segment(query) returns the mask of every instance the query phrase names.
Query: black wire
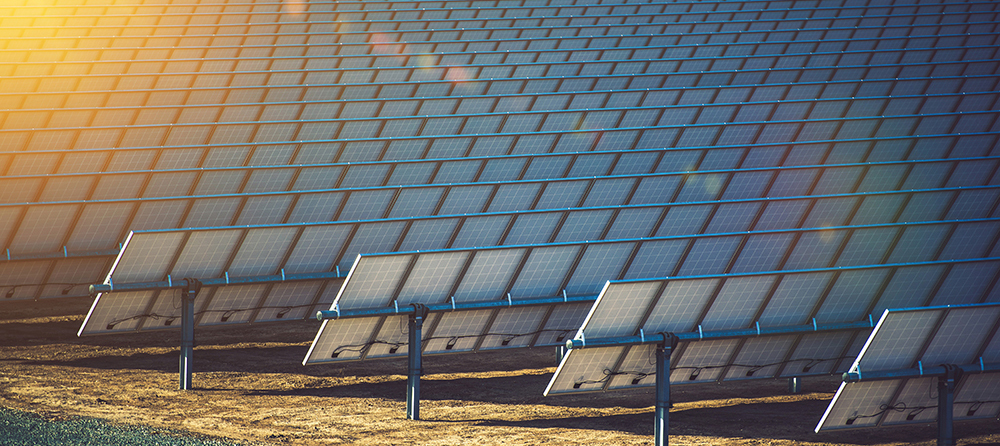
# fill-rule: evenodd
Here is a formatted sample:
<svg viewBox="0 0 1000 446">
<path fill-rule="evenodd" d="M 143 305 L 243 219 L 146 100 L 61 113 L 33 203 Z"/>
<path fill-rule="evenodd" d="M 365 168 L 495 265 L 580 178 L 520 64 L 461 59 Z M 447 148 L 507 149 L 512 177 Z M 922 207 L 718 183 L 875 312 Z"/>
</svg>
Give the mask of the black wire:
<svg viewBox="0 0 1000 446">
<path fill-rule="evenodd" d="M 868 415 L 859 415 L 856 413 L 851 417 L 847 419 L 845 424 L 852 425 L 856 420 L 868 418 L 878 417 L 890 411 L 901 412 L 905 412 L 907 408 L 905 403 L 901 402 L 891 406 L 885 404 L 879 405 L 879 411 Z"/>
<path fill-rule="evenodd" d="M 955 405 L 960 404 L 969 404 L 970 406 L 966 413 L 966 416 L 973 416 L 983 405 L 990 404 L 1000 403 L 1000 400 L 985 400 L 987 401 L 979 400 L 973 401 L 958 401 L 954 402 Z"/>
<path fill-rule="evenodd" d="M 672 367 L 671 370 L 691 370 L 700 373 L 700 371 L 707 370 L 730 367 L 739 367 L 749 369 L 747 376 L 752 376 L 752 374 L 765 368 L 775 366 L 794 363 L 795 362 L 807 361 L 808 368 L 807 369 L 824 362 L 832 361 L 836 361 L 849 358 L 845 356 L 846 357 L 828 358 L 819 359 L 817 358 L 800 358 L 764 364 L 743 364 L 737 363 L 720 365 L 700 366 Z"/>
<path fill-rule="evenodd" d="M 739 364 L 739 363 L 723 365 L 699 366 L 692 366 L 672 367 L 670 371 L 685 370 L 691 370 L 689 380 L 696 380 L 702 371 L 732 367 L 739 367 L 751 369 L 746 375 L 750 377 L 754 373 L 765 368 L 779 365 L 802 361 L 807 361 L 813 365 L 828 361 L 840 360 L 847 357 L 821 359 L 811 358 L 801 358 L 765 364 Z M 592 384 L 603 383 L 609 380 L 612 376 L 625 375 L 630 375 L 634 376 L 633 383 L 636 384 L 643 379 L 653 373 L 629 371 L 622 371 L 616 372 L 606 369 L 601 372 L 605 375 L 601 379 L 578 381 L 574 383 L 574 388 L 578 388 L 584 384 Z"/>
<path fill-rule="evenodd" d="M 615 372 L 605 368 L 602 372 L 604 376 L 600 379 L 594 380 L 587 380 L 574 382 L 573 388 L 576 389 L 585 384 L 603 384 L 609 382 L 614 376 L 630 375 L 634 377 L 632 381 L 635 384 L 653 373 L 648 373 L 633 371 L 623 371 Z"/>
<path fill-rule="evenodd" d="M 908 412 L 906 420 L 912 420 L 919 414 L 927 409 L 935 409 L 939 407 L 936 404 L 927 406 L 917 406 L 909 407 L 903 402 L 899 402 L 891 406 L 883 404 L 878 407 L 879 411 L 868 415 L 859 415 L 855 414 L 846 420 L 846 425 L 851 425 L 859 419 L 878 417 L 890 411 L 899 412 Z M 985 404 L 1000 403 L 1000 400 L 984 401 L 977 400 L 975 401 L 957 401 L 952 404 L 972 404 L 965 416 L 971 416 Z"/>
<path fill-rule="evenodd" d="M 565 335 L 575 330 L 549 329 L 544 329 L 526 333 L 487 333 L 470 335 L 450 336 L 434 336 L 424 339 L 424 341 L 447 339 L 446 350 L 450 350 L 461 340 L 471 338 L 481 338 L 489 336 L 498 336 L 503 338 L 502 345 L 508 345 L 509 342 L 520 337 L 531 336 L 548 332 L 557 332 Z"/>
<path fill-rule="evenodd" d="M 375 344 L 390 345 L 390 352 L 394 353 L 398 348 L 407 344 L 406 342 L 394 342 L 377 340 L 370 342 L 361 344 L 347 345 L 337 347 L 332 353 L 331 357 L 336 358 L 342 353 L 347 352 L 352 352 L 363 353 L 368 350 Z"/>
<path fill-rule="evenodd" d="M 575 330 L 544 329 L 527 333 L 516 334 L 510 333 L 489 333 L 472 335 L 454 336 L 434 336 L 422 339 L 425 343 L 434 340 L 447 340 L 446 346 L 445 350 L 451 350 L 461 339 L 476 338 L 480 338 L 488 336 L 503 336 L 506 342 L 521 337 L 528 336 L 548 332 L 570 333 Z M 369 349 L 374 345 L 380 344 L 390 346 L 390 354 L 395 353 L 398 348 L 408 344 L 408 341 L 389 341 L 377 339 L 369 342 L 358 344 L 343 345 L 336 348 L 332 353 L 332 357 L 336 358 L 342 353 L 352 351 L 362 353 Z"/>
<path fill-rule="evenodd" d="M 291 311 L 296 309 L 313 307 L 313 304 L 302 304 L 304 305 L 286 306 L 260 306 L 247 308 L 233 309 L 212 309 L 199 311 L 194 313 L 195 317 L 211 313 L 223 313 L 221 320 L 225 321 L 231 316 L 241 312 L 248 311 L 276 309 L 281 310 L 279 318 Z M 154 320 L 164 319 L 171 320 L 177 319 L 181 317 L 180 315 L 164 315 L 156 313 L 146 313 L 114 320 L 107 324 L 108 330 L 119 324 L 127 321 L 145 318 L 150 318 Z"/>
<path fill-rule="evenodd" d="M 7 285 L 0 285 L 0 288 L 5 288 L 10 287 L 3 297 L 8 298 L 12 298 L 16 292 L 17 288 L 32 287 L 59 286 L 63 286 L 65 287 L 60 294 L 67 295 L 73 288 L 90 284 L 90 282 L 82 283 L 58 282 L 49 282 L 41 284 L 27 284 L 27 283 Z"/>
</svg>

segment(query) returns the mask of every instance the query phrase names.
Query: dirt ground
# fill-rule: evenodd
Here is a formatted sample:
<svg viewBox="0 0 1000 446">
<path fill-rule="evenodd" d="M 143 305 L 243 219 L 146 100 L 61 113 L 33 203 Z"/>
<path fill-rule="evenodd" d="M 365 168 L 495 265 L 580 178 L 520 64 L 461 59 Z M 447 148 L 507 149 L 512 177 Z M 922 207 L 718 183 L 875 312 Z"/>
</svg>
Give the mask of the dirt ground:
<svg viewBox="0 0 1000 446">
<path fill-rule="evenodd" d="M 242 441 L 310 446 L 335 444 L 548 445 L 636 445 L 653 443 L 653 391 L 648 390 L 548 397 L 541 395 L 557 363 L 554 349 L 529 350 L 425 357 L 420 422 L 405 419 L 406 359 L 305 367 L 300 363 L 319 325 L 314 321 L 218 328 L 198 328 L 193 391 L 179 391 L 177 374 L 179 335 L 177 331 L 78 338 L 75 333 L 91 300 L 77 299 L 34 302 L 0 302 L 0 406 L 32 412 L 54 420 L 74 416 L 96 417 L 114 422 L 183 430 Z M 801 394 L 789 394 L 787 380 L 764 380 L 733 383 L 672 386 L 674 406 L 670 414 L 670 444 L 758 445 L 763 444 L 862 445 L 935 444 L 935 424 L 817 434 L 812 432 L 838 385 L 836 377 L 804 378 Z M 1000 422 L 994 419 L 955 424 L 959 444 L 1000 445 Z"/>
</svg>

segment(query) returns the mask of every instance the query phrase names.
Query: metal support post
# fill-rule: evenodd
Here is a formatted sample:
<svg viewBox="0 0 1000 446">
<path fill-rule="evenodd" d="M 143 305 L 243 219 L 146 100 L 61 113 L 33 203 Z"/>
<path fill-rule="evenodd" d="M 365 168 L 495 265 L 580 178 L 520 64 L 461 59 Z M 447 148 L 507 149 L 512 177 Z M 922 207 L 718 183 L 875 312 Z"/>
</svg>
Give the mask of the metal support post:
<svg viewBox="0 0 1000 446">
<path fill-rule="evenodd" d="M 409 316 L 408 352 L 407 407 L 407 418 L 413 420 L 419 420 L 420 378 L 423 372 L 421 355 L 422 345 L 422 324 L 428 313 L 427 307 L 421 304 L 412 304 L 414 308 L 414 312 Z"/>
<path fill-rule="evenodd" d="M 193 366 L 194 330 L 194 303 L 202 283 L 194 279 L 187 279 L 188 284 L 181 296 L 181 340 L 179 364 L 179 381 L 181 390 L 190 390 L 192 386 Z"/>
<path fill-rule="evenodd" d="M 801 385 L 799 377 L 792 377 L 788 379 L 788 392 L 791 394 L 797 394 L 801 393 Z"/>
<path fill-rule="evenodd" d="M 656 392 L 654 438 L 654 446 L 667 446 L 669 433 L 669 410 L 671 406 L 670 397 L 670 358 L 672 351 L 676 346 L 678 342 L 677 336 L 671 333 L 663 333 L 664 342 L 658 345 L 656 351 Z"/>
<path fill-rule="evenodd" d="M 938 377 L 938 439 L 937 444 L 940 446 L 955 446 L 955 441 L 953 426 L 953 415 L 954 393 L 956 385 L 961 378 L 963 370 L 955 365 L 949 364 L 944 365 L 945 371 L 945 375 Z"/>
</svg>

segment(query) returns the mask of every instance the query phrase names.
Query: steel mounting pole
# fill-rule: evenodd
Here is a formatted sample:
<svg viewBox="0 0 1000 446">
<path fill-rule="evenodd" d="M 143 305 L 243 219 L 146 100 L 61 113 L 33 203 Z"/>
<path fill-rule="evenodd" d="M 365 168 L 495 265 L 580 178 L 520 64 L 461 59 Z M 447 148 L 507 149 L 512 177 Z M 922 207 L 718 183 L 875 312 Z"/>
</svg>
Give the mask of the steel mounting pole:
<svg viewBox="0 0 1000 446">
<path fill-rule="evenodd" d="M 656 369 L 655 382 L 656 390 L 654 440 L 654 446 L 667 446 L 669 433 L 669 410 L 671 406 L 670 397 L 670 357 L 679 340 L 677 336 L 671 333 L 663 333 L 663 342 L 656 347 Z"/>
<path fill-rule="evenodd" d="M 179 381 L 181 390 L 190 390 L 192 386 L 193 368 L 194 326 L 194 303 L 201 287 L 201 282 L 194 279 L 187 279 L 187 286 L 181 294 L 181 341 L 179 363 Z"/>
<path fill-rule="evenodd" d="M 957 382 L 962 378 L 963 370 L 957 366 L 952 364 L 944 364 L 945 374 L 938 377 L 938 446 L 955 446 L 955 440 L 953 427 L 954 393 Z"/>
<path fill-rule="evenodd" d="M 419 420 L 420 378 L 423 372 L 421 355 L 422 345 L 422 327 L 424 320 L 428 314 L 428 308 L 422 304 L 412 304 L 414 311 L 409 317 L 408 350 L 408 369 L 406 409 L 407 411 L 407 418 L 411 420 Z"/>
</svg>

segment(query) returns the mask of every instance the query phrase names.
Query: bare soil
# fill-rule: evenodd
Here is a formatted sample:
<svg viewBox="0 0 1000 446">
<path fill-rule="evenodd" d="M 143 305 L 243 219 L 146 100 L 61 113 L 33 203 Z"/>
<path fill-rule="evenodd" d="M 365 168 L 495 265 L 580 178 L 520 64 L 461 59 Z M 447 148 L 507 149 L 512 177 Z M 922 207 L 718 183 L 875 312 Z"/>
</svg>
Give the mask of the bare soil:
<svg viewBox="0 0 1000 446">
<path fill-rule="evenodd" d="M 323 366 L 301 366 L 301 361 L 319 325 L 314 321 L 197 329 L 196 336 L 194 390 L 178 391 L 178 331 L 172 331 L 78 338 L 75 334 L 90 303 L 89 298 L 32 302 L 0 302 L 0 406 L 33 412 L 54 419 L 85 415 L 119 423 L 178 429 L 241 441 L 311 446 L 336 444 L 549 445 L 636 445 L 653 443 L 653 391 L 647 390 L 549 397 L 541 395 L 556 366 L 554 348 L 425 357 L 420 422 L 405 419 L 406 360 L 382 360 Z M 815 434 L 813 430 L 839 383 L 836 377 L 804 378 L 801 394 L 789 394 L 787 380 L 761 380 L 671 387 L 674 406 L 670 414 L 671 444 L 758 445 L 762 444 L 871 445 L 936 444 L 936 424 Z M 959 444 L 1000 445 L 1000 423 L 996 419 L 956 423 Z"/>
</svg>

